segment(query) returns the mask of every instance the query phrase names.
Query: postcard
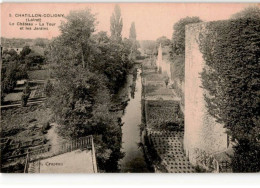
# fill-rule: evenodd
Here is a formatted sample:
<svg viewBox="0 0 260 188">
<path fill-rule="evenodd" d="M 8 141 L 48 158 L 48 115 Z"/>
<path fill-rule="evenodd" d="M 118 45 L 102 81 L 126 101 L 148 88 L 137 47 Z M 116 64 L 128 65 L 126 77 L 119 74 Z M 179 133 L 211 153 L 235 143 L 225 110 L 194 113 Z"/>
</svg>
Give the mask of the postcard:
<svg viewBox="0 0 260 188">
<path fill-rule="evenodd" d="M 1 3 L 1 173 L 8 173 L 219 173 L 260 172 L 259 76 L 260 44 L 260 4 L 246 3 Z"/>
</svg>

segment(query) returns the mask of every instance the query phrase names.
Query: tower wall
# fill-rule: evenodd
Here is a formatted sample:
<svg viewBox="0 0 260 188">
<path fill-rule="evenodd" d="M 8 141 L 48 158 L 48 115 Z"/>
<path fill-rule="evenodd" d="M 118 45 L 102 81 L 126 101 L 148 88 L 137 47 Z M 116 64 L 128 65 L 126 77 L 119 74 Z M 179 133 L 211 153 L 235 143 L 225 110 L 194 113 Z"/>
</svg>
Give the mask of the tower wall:
<svg viewBox="0 0 260 188">
<path fill-rule="evenodd" d="M 185 35 L 185 118 L 184 149 L 192 164 L 196 164 L 199 159 L 201 155 L 200 154 L 204 152 L 208 154 L 211 154 L 223 151 L 227 148 L 227 136 L 222 124 L 216 123 L 214 118 L 207 113 L 206 103 L 204 99 L 204 95 L 206 91 L 202 87 L 201 75 L 200 74 L 205 66 L 205 62 L 199 49 L 199 35 L 206 35 L 206 27 L 207 23 L 200 23 L 198 24 L 191 24 L 186 26 Z"/>
</svg>

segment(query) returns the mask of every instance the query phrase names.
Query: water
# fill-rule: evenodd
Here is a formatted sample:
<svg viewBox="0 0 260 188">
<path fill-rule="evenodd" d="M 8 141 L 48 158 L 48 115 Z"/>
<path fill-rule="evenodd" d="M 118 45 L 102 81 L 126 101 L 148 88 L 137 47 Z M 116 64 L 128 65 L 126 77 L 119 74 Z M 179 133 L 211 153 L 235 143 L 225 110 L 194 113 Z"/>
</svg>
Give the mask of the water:
<svg viewBox="0 0 260 188">
<path fill-rule="evenodd" d="M 145 161 L 142 149 L 138 144 L 140 143 L 140 130 L 139 126 L 141 123 L 141 94 L 142 86 L 141 81 L 140 70 L 138 70 L 135 88 L 134 92 L 127 92 L 130 94 L 131 93 L 130 100 L 125 110 L 125 112 L 122 118 L 122 122 L 125 124 L 122 127 L 122 143 L 122 150 L 125 154 L 125 156 L 121 161 L 120 159 L 119 163 L 121 167 L 121 172 L 149 172 L 147 165 Z"/>
</svg>

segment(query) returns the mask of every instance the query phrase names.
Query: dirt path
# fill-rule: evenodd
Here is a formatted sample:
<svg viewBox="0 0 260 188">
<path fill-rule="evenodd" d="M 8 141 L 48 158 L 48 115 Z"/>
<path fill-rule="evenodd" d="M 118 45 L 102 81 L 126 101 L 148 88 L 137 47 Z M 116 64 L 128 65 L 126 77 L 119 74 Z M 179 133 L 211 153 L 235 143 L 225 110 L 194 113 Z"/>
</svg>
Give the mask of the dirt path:
<svg viewBox="0 0 260 188">
<path fill-rule="evenodd" d="M 64 139 L 60 137 L 57 133 L 57 128 L 58 124 L 54 123 L 52 123 L 51 126 L 52 126 L 50 130 L 48 131 L 47 136 L 48 141 L 49 139 L 50 145 L 52 146 L 51 149 L 50 153 L 51 152 L 56 153 L 62 148 L 60 148 L 62 144 L 64 141 Z"/>
</svg>

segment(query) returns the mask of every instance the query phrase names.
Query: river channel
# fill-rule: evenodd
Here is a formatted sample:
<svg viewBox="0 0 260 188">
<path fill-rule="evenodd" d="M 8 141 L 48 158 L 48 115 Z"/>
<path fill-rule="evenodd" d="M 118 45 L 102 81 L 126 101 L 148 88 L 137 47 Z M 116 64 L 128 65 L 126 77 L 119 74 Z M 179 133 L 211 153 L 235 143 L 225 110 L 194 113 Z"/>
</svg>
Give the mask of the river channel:
<svg viewBox="0 0 260 188">
<path fill-rule="evenodd" d="M 122 150 L 125 154 L 124 158 L 119 161 L 121 172 L 149 172 L 147 164 L 145 160 L 144 155 L 142 148 L 139 143 L 140 143 L 140 129 L 139 125 L 141 124 L 141 100 L 142 86 L 140 73 L 140 69 L 138 69 L 136 79 L 132 79 L 132 86 L 127 88 L 129 89 L 128 93 L 130 100 L 127 105 L 125 109 L 124 114 L 122 117 L 122 123 L 124 123 L 122 127 Z"/>
</svg>

